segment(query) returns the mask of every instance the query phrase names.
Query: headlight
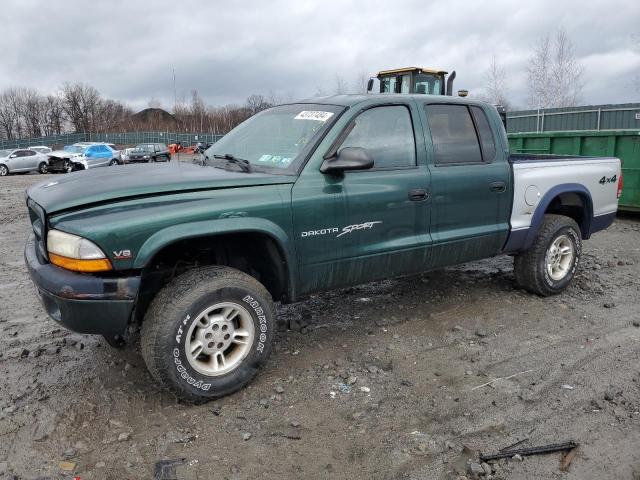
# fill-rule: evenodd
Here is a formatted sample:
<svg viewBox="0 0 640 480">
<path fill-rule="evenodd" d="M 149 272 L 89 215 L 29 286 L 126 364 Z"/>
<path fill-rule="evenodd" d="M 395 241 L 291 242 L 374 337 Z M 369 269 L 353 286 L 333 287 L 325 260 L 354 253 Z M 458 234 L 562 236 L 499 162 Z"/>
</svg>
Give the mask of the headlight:
<svg viewBox="0 0 640 480">
<path fill-rule="evenodd" d="M 148 159 L 151 157 L 148 155 L 144 155 L 143 157 L 144 159 Z"/>
<path fill-rule="evenodd" d="M 51 263 L 69 270 L 84 272 L 92 272 L 107 271 L 112 269 L 111 263 L 106 257 L 100 248 L 90 241 L 82 237 L 53 229 L 47 233 L 47 248 Z"/>
</svg>

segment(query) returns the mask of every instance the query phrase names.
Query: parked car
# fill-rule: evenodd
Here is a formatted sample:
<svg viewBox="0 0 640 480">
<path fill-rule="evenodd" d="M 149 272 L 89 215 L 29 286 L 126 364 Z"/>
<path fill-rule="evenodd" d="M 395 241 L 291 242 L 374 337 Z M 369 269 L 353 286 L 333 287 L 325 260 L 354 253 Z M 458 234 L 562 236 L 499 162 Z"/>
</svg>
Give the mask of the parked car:
<svg viewBox="0 0 640 480">
<path fill-rule="evenodd" d="M 171 155 L 166 145 L 161 143 L 146 143 L 137 145 L 129 154 L 128 157 L 128 162 L 144 162 L 171 161 Z"/>
<path fill-rule="evenodd" d="M 49 160 L 48 167 L 51 172 L 68 172 L 79 170 L 86 170 L 91 168 L 118 165 L 120 162 L 120 152 L 116 150 L 109 144 L 94 142 L 80 142 L 66 147 L 61 151 L 55 151 L 48 154 Z"/>
<path fill-rule="evenodd" d="M 8 150 L 0 150 L 0 176 L 5 176 L 11 173 L 23 173 L 33 171 L 37 171 L 42 174 L 47 173 L 48 165 L 46 156 L 32 149 L 10 149 Z"/>
<path fill-rule="evenodd" d="M 498 255 L 513 255 L 516 284 L 542 297 L 563 293 L 576 274 L 584 240 L 613 223 L 622 186 L 620 162 L 617 158 L 510 155 L 506 134 L 497 110 L 488 103 L 446 96 L 384 95 L 342 95 L 274 107 L 249 118 L 206 151 L 206 166 L 180 162 L 146 175 L 147 169 L 133 166 L 117 173 L 96 171 L 30 187 L 26 197 L 34 232 L 25 246 L 25 260 L 47 313 L 61 325 L 78 332 L 103 335 L 112 345 L 120 345 L 140 326 L 142 355 L 153 378 L 162 386 L 194 401 L 231 394 L 251 381 L 270 353 L 275 333 L 276 302 L 289 303 L 314 293 L 421 272 Z"/>
<path fill-rule="evenodd" d="M 120 151 L 121 161 L 122 164 L 128 163 L 131 152 L 135 149 L 132 147 L 130 148 L 124 148 L 126 149 Z"/>
<path fill-rule="evenodd" d="M 51 152 L 52 152 L 52 148 L 45 146 L 29 146 L 28 149 L 37 151 L 38 153 L 47 154 Z"/>
</svg>

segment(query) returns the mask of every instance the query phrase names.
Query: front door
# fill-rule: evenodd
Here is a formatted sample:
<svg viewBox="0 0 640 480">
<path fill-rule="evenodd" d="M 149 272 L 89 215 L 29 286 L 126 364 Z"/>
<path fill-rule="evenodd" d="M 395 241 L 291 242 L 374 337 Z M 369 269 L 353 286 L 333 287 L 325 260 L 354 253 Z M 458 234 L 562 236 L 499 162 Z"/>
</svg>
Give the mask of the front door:
<svg viewBox="0 0 640 480">
<path fill-rule="evenodd" d="M 431 174 L 432 196 L 431 229 L 433 244 L 433 266 L 454 264 L 470 260 L 485 258 L 499 253 L 508 235 L 511 197 L 510 167 L 502 149 L 495 147 L 500 144 L 494 137 L 487 117 L 481 107 L 461 104 L 445 104 L 437 103 L 425 105 L 427 141 L 431 136 Z"/>
<path fill-rule="evenodd" d="M 352 129 L 339 148 L 356 147 L 366 148 L 374 160 L 374 167 L 369 170 L 345 172 L 342 176 L 322 174 L 318 172 L 304 172 L 294 186 L 292 195 L 296 247 L 299 264 L 301 293 L 362 283 L 373 280 L 392 277 L 421 270 L 429 239 L 429 174 L 424 160 L 424 145 L 422 139 L 416 144 L 415 137 L 422 134 L 416 107 L 410 104 L 379 106 L 362 111 L 352 121 Z"/>
<path fill-rule="evenodd" d="M 17 155 L 9 161 L 11 161 L 11 165 L 10 169 L 13 171 L 22 171 L 26 170 L 30 168 L 30 162 L 33 158 L 31 155 L 32 152 L 28 150 L 19 150 L 13 153 Z M 35 152 L 32 153 L 35 155 Z"/>
</svg>

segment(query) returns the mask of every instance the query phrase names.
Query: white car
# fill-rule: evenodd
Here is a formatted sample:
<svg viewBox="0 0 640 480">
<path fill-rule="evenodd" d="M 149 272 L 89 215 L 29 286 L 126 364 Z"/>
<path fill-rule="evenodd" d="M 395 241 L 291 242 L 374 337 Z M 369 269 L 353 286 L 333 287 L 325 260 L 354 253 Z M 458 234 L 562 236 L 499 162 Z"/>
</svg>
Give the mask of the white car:
<svg viewBox="0 0 640 480">
<path fill-rule="evenodd" d="M 45 154 L 52 152 L 52 148 L 45 146 L 29 146 L 28 149 L 37 151 L 38 153 Z"/>
<path fill-rule="evenodd" d="M 0 176 L 5 176 L 11 173 L 22 173 L 34 171 L 44 174 L 48 172 L 48 162 L 47 156 L 32 149 L 11 149 L 7 150 L 0 150 Z"/>
</svg>

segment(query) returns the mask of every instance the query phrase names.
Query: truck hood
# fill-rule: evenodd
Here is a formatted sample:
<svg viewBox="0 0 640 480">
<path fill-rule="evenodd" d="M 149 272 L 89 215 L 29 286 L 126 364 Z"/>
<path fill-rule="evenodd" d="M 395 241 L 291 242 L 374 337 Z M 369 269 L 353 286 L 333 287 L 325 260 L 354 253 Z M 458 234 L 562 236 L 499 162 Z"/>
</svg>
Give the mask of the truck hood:
<svg viewBox="0 0 640 480">
<path fill-rule="evenodd" d="M 280 184 L 292 184 L 295 180 L 295 176 L 260 173 L 248 173 L 224 170 L 219 168 L 176 162 L 159 164 L 113 166 L 71 173 L 39 183 L 27 189 L 27 195 L 42 207 L 48 214 L 99 204 L 116 202 L 134 197 L 150 196 L 193 191 Z"/>
</svg>

